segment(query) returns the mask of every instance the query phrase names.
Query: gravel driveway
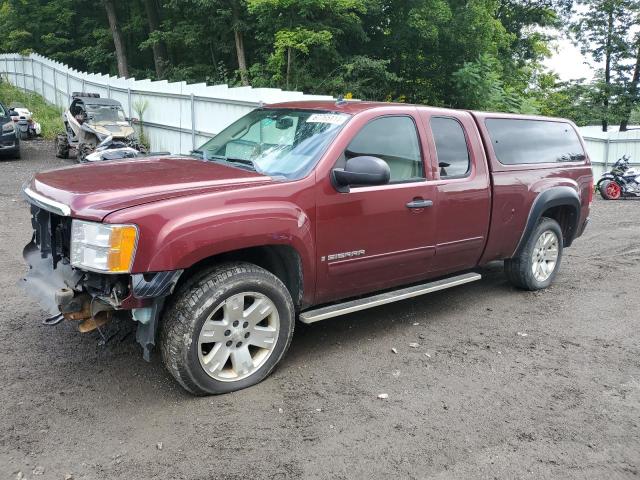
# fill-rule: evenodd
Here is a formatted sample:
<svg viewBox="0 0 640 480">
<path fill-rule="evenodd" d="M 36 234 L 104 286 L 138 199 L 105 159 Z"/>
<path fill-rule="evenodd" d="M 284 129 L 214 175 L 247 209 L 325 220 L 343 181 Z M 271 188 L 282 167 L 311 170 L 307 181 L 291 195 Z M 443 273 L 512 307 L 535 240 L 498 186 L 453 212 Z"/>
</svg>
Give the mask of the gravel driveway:
<svg viewBox="0 0 640 480">
<path fill-rule="evenodd" d="M 251 389 L 218 397 L 194 398 L 184 393 L 162 367 L 157 352 L 151 364 L 145 363 L 132 335 L 122 329 L 104 346 L 96 334 L 80 335 L 69 322 L 51 328 L 40 324 L 45 314 L 14 285 L 24 270 L 21 251 L 31 234 L 28 209 L 19 196 L 20 185 L 36 171 L 71 164 L 54 158 L 51 143 L 24 141 L 21 161 L 0 161 L 0 285 L 2 289 L 2 321 L 0 325 L 0 478 L 72 479 L 373 479 L 377 478 L 418 479 L 581 479 L 638 478 L 640 467 L 640 201 L 594 202 L 591 226 L 566 254 L 555 286 L 537 293 L 517 291 L 506 283 L 499 263 L 483 270 L 481 282 L 307 326 L 298 325 L 289 354 L 271 377 Z"/>
</svg>

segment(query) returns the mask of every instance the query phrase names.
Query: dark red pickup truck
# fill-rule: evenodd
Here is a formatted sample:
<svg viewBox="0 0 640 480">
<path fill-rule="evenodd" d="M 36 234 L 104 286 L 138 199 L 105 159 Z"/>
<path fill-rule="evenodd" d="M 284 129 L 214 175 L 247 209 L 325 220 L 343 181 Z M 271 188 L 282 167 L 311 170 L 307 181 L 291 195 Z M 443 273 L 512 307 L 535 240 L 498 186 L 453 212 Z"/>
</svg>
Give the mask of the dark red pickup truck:
<svg viewBox="0 0 640 480">
<path fill-rule="evenodd" d="M 478 280 L 475 268 L 503 258 L 508 279 L 518 287 L 532 290 L 547 287 L 557 275 L 562 253 L 586 228 L 593 189 L 592 171 L 580 136 L 570 120 L 463 111 L 397 104 L 340 101 L 277 104 L 255 110 L 231 125 L 189 156 L 158 157 L 78 166 L 37 174 L 24 190 L 31 207 L 34 234 L 23 255 L 31 267 L 23 283 L 53 316 L 47 322 L 78 321 L 80 331 L 93 331 L 117 315 L 126 315 L 137 323 L 137 335 L 146 359 L 157 341 L 167 368 L 184 388 L 195 394 L 224 393 L 249 386 L 264 379 L 284 355 L 291 340 L 296 319 L 308 323 Z"/>
</svg>

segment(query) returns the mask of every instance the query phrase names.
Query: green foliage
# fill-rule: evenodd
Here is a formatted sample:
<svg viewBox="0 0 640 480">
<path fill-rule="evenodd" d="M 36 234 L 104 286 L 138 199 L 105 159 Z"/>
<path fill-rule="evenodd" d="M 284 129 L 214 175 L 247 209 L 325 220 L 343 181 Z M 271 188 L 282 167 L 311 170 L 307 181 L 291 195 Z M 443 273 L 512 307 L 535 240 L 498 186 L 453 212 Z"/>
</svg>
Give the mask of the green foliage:
<svg viewBox="0 0 640 480">
<path fill-rule="evenodd" d="M 475 62 L 467 62 L 457 71 L 453 75 L 458 94 L 456 104 L 465 108 L 480 110 L 513 112 L 536 113 L 536 109 L 531 105 L 525 103 L 527 98 L 505 85 L 502 79 L 502 70 L 497 58 L 488 54 L 483 54 Z"/>
<path fill-rule="evenodd" d="M 629 118 L 633 105 L 637 102 L 637 81 L 630 82 L 630 71 L 635 59 L 636 69 L 640 60 L 640 36 L 634 27 L 640 18 L 640 2 L 636 0 L 578 0 L 583 7 L 571 28 L 581 47 L 583 53 L 589 55 L 596 61 L 604 64 L 600 77 L 592 86 L 599 96 L 600 117 L 603 129 L 607 129 L 608 124 Z"/>
<path fill-rule="evenodd" d="M 630 85 L 631 57 L 638 51 L 632 42 L 634 30 L 628 28 L 639 0 L 576 0 L 588 6 L 586 13 L 576 18 L 573 32 L 585 51 L 597 59 L 608 55 L 612 58 L 609 81 L 602 74 L 593 84 L 563 83 L 542 70 L 541 62 L 550 53 L 551 29 L 564 27 L 570 17 L 573 0 L 319 0 L 113 0 L 131 75 L 140 78 L 160 78 L 236 86 L 246 82 L 256 87 L 277 87 L 321 94 L 350 95 L 355 98 L 420 103 L 443 106 L 567 116 L 581 123 L 591 123 L 603 116 L 614 122 L 637 106 L 638 89 Z M 37 52 L 78 69 L 113 74 L 117 72 L 113 37 L 102 2 L 94 0 L 0 0 L 0 52 Z M 602 41 L 610 10 L 615 16 L 614 40 L 608 48 Z"/>
<path fill-rule="evenodd" d="M 26 92 L 12 85 L 4 79 L 0 79 L 0 100 L 7 108 L 12 102 L 17 102 L 21 103 L 33 113 L 33 119 L 41 124 L 43 138 L 52 139 L 64 129 L 61 117 L 61 109 L 48 103 L 39 94 Z"/>
</svg>

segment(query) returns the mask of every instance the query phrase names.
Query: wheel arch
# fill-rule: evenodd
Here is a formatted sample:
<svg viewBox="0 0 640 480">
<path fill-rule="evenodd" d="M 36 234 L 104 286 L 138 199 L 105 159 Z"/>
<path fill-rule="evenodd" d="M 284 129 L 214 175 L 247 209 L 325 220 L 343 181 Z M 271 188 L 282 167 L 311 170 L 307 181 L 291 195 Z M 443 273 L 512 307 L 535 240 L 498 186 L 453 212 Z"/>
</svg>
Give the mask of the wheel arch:
<svg viewBox="0 0 640 480">
<path fill-rule="evenodd" d="M 296 308 L 300 309 L 305 306 L 304 297 L 304 275 L 301 255 L 293 246 L 280 244 L 271 244 L 237 249 L 220 253 L 204 258 L 187 268 L 181 277 L 178 285 L 185 282 L 194 275 L 203 270 L 220 264 L 234 262 L 244 262 L 251 263 L 265 269 L 281 280 L 289 292 Z"/>
<path fill-rule="evenodd" d="M 547 217 L 552 218 L 559 223 L 563 234 L 563 247 L 569 247 L 576 235 L 580 216 L 581 203 L 577 192 L 573 188 L 566 186 L 557 186 L 541 192 L 535 199 L 531 207 L 523 233 L 513 255 L 514 257 L 519 254 L 534 230 L 538 222 L 541 217 Z"/>
</svg>

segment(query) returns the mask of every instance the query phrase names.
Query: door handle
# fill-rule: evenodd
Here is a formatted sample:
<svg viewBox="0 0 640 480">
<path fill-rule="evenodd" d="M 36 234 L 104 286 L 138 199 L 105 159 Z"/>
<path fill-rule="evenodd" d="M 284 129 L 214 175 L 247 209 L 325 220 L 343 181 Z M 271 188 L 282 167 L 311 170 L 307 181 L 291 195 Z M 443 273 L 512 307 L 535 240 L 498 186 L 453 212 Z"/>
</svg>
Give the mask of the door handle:
<svg viewBox="0 0 640 480">
<path fill-rule="evenodd" d="M 407 203 L 406 206 L 411 209 L 417 209 L 431 207 L 433 206 L 433 201 L 424 199 L 417 198 Z"/>
</svg>

